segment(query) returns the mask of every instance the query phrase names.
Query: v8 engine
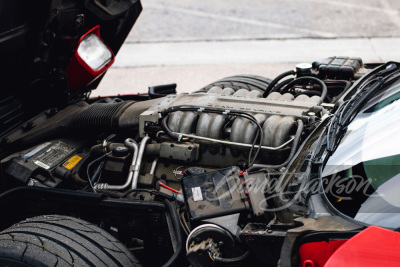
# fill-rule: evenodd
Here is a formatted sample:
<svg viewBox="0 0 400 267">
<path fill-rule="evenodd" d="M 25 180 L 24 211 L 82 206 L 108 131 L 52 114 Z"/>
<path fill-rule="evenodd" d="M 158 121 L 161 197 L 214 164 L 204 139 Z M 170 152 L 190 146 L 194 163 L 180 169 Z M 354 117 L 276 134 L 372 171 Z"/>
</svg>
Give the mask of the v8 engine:
<svg viewBox="0 0 400 267">
<path fill-rule="evenodd" d="M 141 96 L 89 99 L 70 104 L 62 110 L 50 109 L 33 118 L 4 136 L 0 143 L 3 153 L 1 163 L 3 187 L 9 189 L 20 186 L 53 190 L 64 189 L 101 194 L 113 199 L 124 200 L 146 208 L 151 213 L 163 199 L 173 200 L 180 226 L 186 235 L 186 259 L 194 266 L 205 266 L 221 259 L 234 259 L 239 262 L 248 256 L 248 246 L 252 246 L 260 225 L 266 229 L 281 222 L 287 227 L 293 227 L 293 214 L 282 216 L 273 210 L 281 200 L 271 199 L 273 179 L 277 180 L 295 158 L 299 148 L 337 108 L 337 101 L 345 96 L 352 83 L 368 71 L 359 59 L 332 58 L 312 65 L 299 65 L 296 70 L 286 72 L 272 80 L 256 76 L 240 76 L 223 79 L 206 87 L 199 91 L 187 94 L 171 94 L 160 97 Z M 126 214 L 129 225 L 115 214 L 103 222 L 114 235 L 125 235 L 125 244 L 130 247 L 140 247 L 145 239 L 145 249 L 152 251 L 157 247 L 169 255 L 170 236 L 152 235 L 152 230 L 145 233 L 135 233 L 136 217 Z M 349 68 L 332 69 L 331 62 L 339 62 Z M 265 263 L 271 261 L 262 257 L 256 260 Z M 168 218 L 161 224 L 167 227 L 170 223 Z M 92 221 L 101 220 L 102 216 L 96 216 Z M 278 233 L 277 242 L 283 242 Z M 157 223 L 163 216 L 157 215 Z"/>
</svg>

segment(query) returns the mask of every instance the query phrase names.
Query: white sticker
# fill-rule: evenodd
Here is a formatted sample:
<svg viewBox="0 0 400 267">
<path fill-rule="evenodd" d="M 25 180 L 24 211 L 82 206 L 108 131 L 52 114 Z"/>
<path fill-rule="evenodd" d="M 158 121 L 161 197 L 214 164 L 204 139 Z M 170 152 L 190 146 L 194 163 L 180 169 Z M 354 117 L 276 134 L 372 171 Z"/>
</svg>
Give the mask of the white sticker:
<svg viewBox="0 0 400 267">
<path fill-rule="evenodd" d="M 38 161 L 34 161 L 35 164 L 47 170 L 50 169 L 50 168 L 51 167 L 46 164 L 42 162 Z"/>
<path fill-rule="evenodd" d="M 198 201 L 202 201 L 203 199 L 201 189 L 200 187 L 195 187 L 193 188 L 192 189 L 193 199 L 195 202 Z"/>
<path fill-rule="evenodd" d="M 25 155 L 24 154 L 23 159 L 28 159 L 32 156 L 34 155 L 41 150 L 52 143 L 48 142 L 47 142 L 37 147 Z"/>
</svg>

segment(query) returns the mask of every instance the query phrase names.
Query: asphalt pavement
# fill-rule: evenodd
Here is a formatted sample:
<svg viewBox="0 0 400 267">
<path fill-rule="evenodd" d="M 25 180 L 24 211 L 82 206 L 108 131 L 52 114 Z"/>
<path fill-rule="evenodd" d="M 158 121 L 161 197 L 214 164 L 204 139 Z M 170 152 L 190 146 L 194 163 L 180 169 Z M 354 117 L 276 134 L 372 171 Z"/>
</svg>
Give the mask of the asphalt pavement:
<svg viewBox="0 0 400 267">
<path fill-rule="evenodd" d="M 201 1 L 183 0 L 142 0 L 143 11 L 119 53 L 114 64 L 103 79 L 99 87 L 92 95 L 130 94 L 147 91 L 147 86 L 171 83 L 178 83 L 178 92 L 190 92 L 221 78 L 237 74 L 247 74 L 260 75 L 272 78 L 283 71 L 294 68 L 297 63 L 310 62 L 331 56 L 353 56 L 360 57 L 366 62 L 400 61 L 400 1 L 391 0 L 337 0 L 333 1 L 315 0 L 235 0 L 225 1 L 205 0 Z"/>
</svg>

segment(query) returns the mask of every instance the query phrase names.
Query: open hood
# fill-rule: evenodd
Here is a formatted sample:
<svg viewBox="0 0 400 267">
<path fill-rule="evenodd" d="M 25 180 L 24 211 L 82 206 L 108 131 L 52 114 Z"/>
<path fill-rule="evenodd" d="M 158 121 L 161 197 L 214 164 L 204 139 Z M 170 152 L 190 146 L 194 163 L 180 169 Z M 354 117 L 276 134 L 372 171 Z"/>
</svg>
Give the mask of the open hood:
<svg viewBox="0 0 400 267">
<path fill-rule="evenodd" d="M 64 106 L 83 97 L 97 86 L 137 19 L 142 9 L 140 0 L 54 0 L 40 1 L 16 0 L 14 1 L 0 1 L 0 40 L 1 68 L 0 75 L 1 79 L 0 104 L 0 133 L 48 108 Z M 106 64 L 90 67 L 82 61 L 77 51 L 84 38 L 90 35 L 93 40 L 86 38 L 91 42 L 95 41 L 104 47 L 105 52 L 89 49 L 85 55 L 96 52 L 107 58 Z"/>
</svg>

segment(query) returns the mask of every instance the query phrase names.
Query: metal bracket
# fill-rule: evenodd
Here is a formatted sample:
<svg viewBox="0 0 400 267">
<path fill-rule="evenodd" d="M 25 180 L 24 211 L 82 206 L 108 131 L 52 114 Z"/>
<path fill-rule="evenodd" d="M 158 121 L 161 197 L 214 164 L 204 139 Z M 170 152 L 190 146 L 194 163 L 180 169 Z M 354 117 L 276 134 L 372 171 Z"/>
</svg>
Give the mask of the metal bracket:
<svg viewBox="0 0 400 267">
<path fill-rule="evenodd" d="M 157 123 L 160 118 L 161 118 L 161 114 L 157 111 L 148 110 L 146 111 L 145 111 L 139 115 L 139 131 L 140 137 L 144 137 L 146 135 L 145 130 L 146 123 L 150 122 Z"/>
</svg>

